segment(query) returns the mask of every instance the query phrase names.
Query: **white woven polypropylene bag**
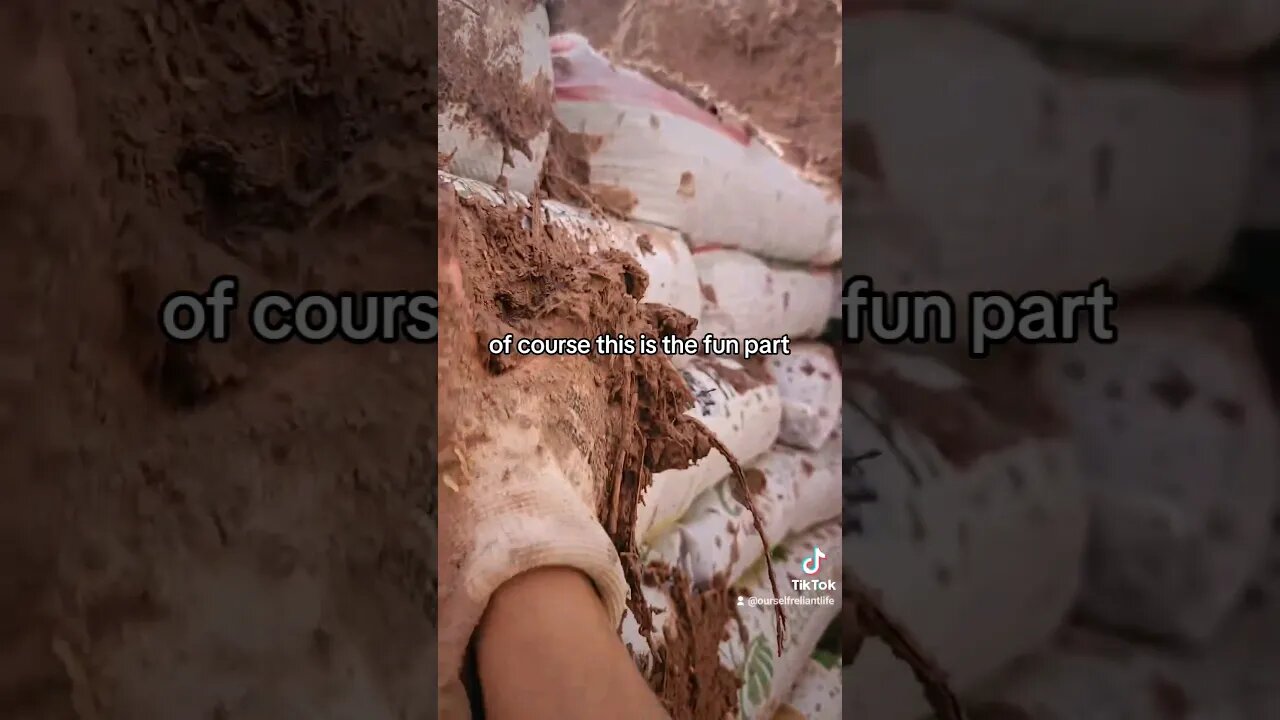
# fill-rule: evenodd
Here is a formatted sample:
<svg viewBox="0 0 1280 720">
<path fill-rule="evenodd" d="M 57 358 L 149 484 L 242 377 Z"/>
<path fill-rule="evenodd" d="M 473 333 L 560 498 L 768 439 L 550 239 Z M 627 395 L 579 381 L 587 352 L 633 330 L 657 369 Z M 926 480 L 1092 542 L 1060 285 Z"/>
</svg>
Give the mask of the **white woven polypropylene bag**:
<svg viewBox="0 0 1280 720">
<path fill-rule="evenodd" d="M 775 552 L 775 571 L 781 597 L 790 597 L 793 603 L 783 606 L 787 624 L 786 636 L 780 658 L 776 642 L 776 609 L 773 605 L 749 603 L 746 598 L 771 599 L 775 596 L 762 564 L 735 589 L 742 595 L 742 604 L 737 608 L 740 624 L 731 620 L 719 649 L 721 665 L 732 670 L 743 681 L 739 698 L 739 720 L 754 720 L 769 718 L 804 671 L 824 631 L 839 614 L 841 603 L 838 587 L 841 577 L 840 525 L 833 521 L 788 539 Z M 620 634 L 641 671 L 647 673 L 652 669 L 652 655 L 648 640 L 642 635 L 634 616 L 628 610 L 623 617 Z M 653 614 L 653 643 L 662 646 L 672 612 L 667 588 L 646 586 L 641 588 Z M 830 591 L 805 591 L 792 589 L 789 581 L 793 579 L 835 581 L 837 589 Z M 804 560 L 812 555 L 814 548 L 821 548 L 827 557 L 812 575 L 803 571 Z M 812 601 L 821 596 L 831 596 L 833 604 L 818 604 Z"/>
<path fill-rule="evenodd" d="M 698 270 L 704 301 L 699 334 L 708 333 L 718 337 L 768 339 L 788 336 L 793 339 L 817 337 L 825 329 L 829 315 L 832 289 L 839 285 L 839 271 L 832 269 L 812 269 L 767 262 L 745 252 L 729 249 L 703 248 L 694 250 L 694 261 Z"/>
<path fill-rule="evenodd" d="M 816 449 L 826 443 L 839 428 L 841 420 L 841 385 L 840 366 L 831 348 L 823 343 L 808 342 L 793 344 L 790 354 L 770 356 L 767 364 L 777 384 L 783 404 L 782 424 L 779 439 L 782 443 L 801 448 Z"/>
<path fill-rule="evenodd" d="M 978 400 L 993 389 L 983 389 L 934 358 L 870 351 L 846 359 L 845 457 L 855 457 L 876 449 L 882 453 L 847 467 L 844 553 L 848 568 L 881 595 L 886 610 L 904 624 L 960 691 L 989 677 L 1011 660 L 1040 646 L 1060 625 L 1075 599 L 1086 534 L 1086 502 L 1067 439 L 1028 401 L 1029 410 Z M 882 720 L 916 717 L 929 711 L 918 685 L 905 665 L 878 642 L 868 642 L 844 673 L 845 716 Z M 1027 391 L 1019 385 L 1004 393 L 1005 403 L 1023 402 Z M 1007 377 L 1004 382 L 1031 385 L 1031 378 Z"/>
<path fill-rule="evenodd" d="M 641 672 L 647 676 L 652 669 L 653 655 L 650 640 L 658 647 L 664 642 L 666 624 L 671 617 L 669 597 L 665 589 L 646 584 L 641 586 L 641 591 L 650 610 L 653 630 L 652 635 L 648 638 L 641 632 L 640 625 L 631 609 L 625 609 L 620 627 L 620 638 L 629 651 Z"/>
<path fill-rule="evenodd" d="M 599 137 L 601 145 L 590 156 L 590 187 L 627 200 L 632 217 L 685 232 L 694 248 L 710 245 L 737 247 L 767 257 L 796 262 L 826 264 L 839 261 L 841 249 L 836 232 L 842 215 L 838 196 L 806 180 L 761 140 L 709 113 L 695 103 L 633 71 L 610 64 L 579 35 L 567 34 L 551 39 L 556 73 L 555 115 L 570 132 Z"/>
<path fill-rule="evenodd" d="M 801 674 L 825 630 L 839 614 L 841 606 L 839 584 L 842 578 L 841 566 L 840 523 L 833 522 L 787 539 L 774 555 L 774 565 L 780 596 L 804 603 L 826 597 L 832 599 L 832 604 L 788 604 L 781 606 L 786 619 L 786 637 L 780 655 L 776 642 L 777 607 L 766 604 L 750 605 L 747 598 L 773 598 L 771 585 L 762 565 L 755 575 L 738 586 L 745 602 L 737 608 L 743 633 L 732 628 L 720 647 L 721 664 L 735 670 L 742 683 L 739 693 L 739 720 L 760 720 L 771 717 Z M 792 589 L 791 580 L 835 582 L 837 588 L 829 591 Z M 816 548 L 827 556 L 812 575 L 803 570 L 804 561 L 812 556 Z"/>
<path fill-rule="evenodd" d="M 841 720 L 841 676 L 837 657 L 834 665 L 812 657 L 802 670 L 800 676 L 786 701 L 774 714 L 773 720 Z"/>
<path fill-rule="evenodd" d="M 1250 136 L 1245 95 L 1238 88 L 1177 85 L 1157 78 L 1051 70 L 1025 43 L 965 19 L 935 14 L 891 12 L 855 18 L 847 22 L 846 41 L 851 49 L 845 85 L 846 171 L 856 174 L 851 243 L 861 270 L 884 289 L 938 289 L 961 295 L 974 291 L 1082 290 L 1101 277 L 1120 289 L 1157 285 L 1187 289 L 1203 282 L 1221 265 L 1241 215 Z"/>
<path fill-rule="evenodd" d="M 695 397 L 695 406 L 687 413 L 698 420 L 742 463 L 748 463 L 769 449 L 777 439 L 781 420 L 781 403 L 775 384 L 752 375 L 740 364 L 730 359 L 704 358 L 698 357 L 692 360 L 680 371 Z M 643 495 L 637 513 L 635 536 L 640 543 L 647 543 L 669 529 L 691 505 L 696 497 L 730 472 L 729 462 L 715 449 L 688 468 L 657 473 Z"/>
<path fill-rule="evenodd" d="M 459 24 L 455 45 L 477 53 L 465 61 L 485 64 L 490 74 L 498 74 L 505 65 L 518 65 L 522 91 L 538 101 L 549 105 L 553 91 L 553 75 L 549 45 L 549 23 L 544 3 L 524 0 L 490 0 L 479 4 L 462 0 L 441 0 L 440 16 L 454 16 Z M 449 157 L 448 170 L 458 175 L 494 184 L 505 178 L 509 189 L 530 194 L 537 185 L 549 143 L 550 112 L 546 118 L 546 129 L 527 140 L 530 154 L 504 147 L 504 140 L 475 113 L 474 109 L 461 102 L 443 102 L 438 115 L 439 153 Z"/>
<path fill-rule="evenodd" d="M 700 495 L 682 518 L 678 526 L 654 541 L 648 559 L 660 560 L 686 571 L 697 586 L 709 584 L 719 574 L 734 582 L 762 558 L 765 550 L 756 531 L 753 516 L 745 502 L 737 478 L 727 477 Z M 749 466 L 756 472 L 752 501 L 768 542 L 777 544 L 790 535 L 839 517 L 841 492 L 840 481 L 841 446 L 837 438 L 817 453 L 776 446 Z"/>
<path fill-rule="evenodd" d="M 583 251 L 593 253 L 608 249 L 620 250 L 636 258 L 648 275 L 649 283 L 642 299 L 646 302 L 668 305 L 696 319 L 700 316 L 703 300 L 698 281 L 697 270 L 690 251 L 679 234 L 663 228 L 609 219 L 555 201 L 542 201 L 543 220 L 551 232 L 567 234 Z M 461 196 L 483 198 L 495 207 L 509 205 L 522 208 L 531 213 L 533 205 L 524 195 L 511 191 L 503 192 L 485 183 L 439 172 Z"/>
<path fill-rule="evenodd" d="M 1108 623 L 1194 642 L 1206 642 L 1237 602 L 1249 579 L 1262 563 L 1280 475 L 1280 433 L 1266 380 L 1259 366 L 1248 329 L 1236 319 L 1218 310 L 1177 305 L 1142 309 L 1117 318 L 1118 342 L 1108 345 L 1089 343 L 1045 349 L 1040 381 L 1071 422 L 1084 476 L 1092 499 L 1091 550 L 1080 604 L 1087 613 Z"/>
</svg>

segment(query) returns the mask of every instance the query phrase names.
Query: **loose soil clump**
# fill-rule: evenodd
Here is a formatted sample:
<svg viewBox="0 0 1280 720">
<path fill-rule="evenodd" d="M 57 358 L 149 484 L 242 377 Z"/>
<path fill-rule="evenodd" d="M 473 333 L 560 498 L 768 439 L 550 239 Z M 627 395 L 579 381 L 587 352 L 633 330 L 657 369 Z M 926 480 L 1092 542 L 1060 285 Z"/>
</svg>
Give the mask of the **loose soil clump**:
<svg viewBox="0 0 1280 720">
<path fill-rule="evenodd" d="M 443 180 L 439 192 L 443 306 L 440 370 L 442 422 L 440 472 L 446 485 L 466 483 L 468 446 L 503 440 L 486 434 L 526 398 L 542 399 L 543 422 L 591 462 L 591 496 L 597 499 L 597 514 L 620 554 L 631 590 L 630 609 L 645 634 L 653 631 L 650 613 L 640 588 L 645 575 L 635 547 L 634 528 L 639 499 L 656 472 L 684 468 L 711 452 L 725 453 L 739 481 L 747 482 L 739 465 L 702 424 L 685 413 L 693 406 L 693 395 L 674 366 L 664 356 L 496 356 L 488 351 L 489 339 L 505 337 L 594 338 L 600 335 L 689 335 L 695 321 L 670 307 L 640 302 L 649 279 L 635 258 L 615 250 L 585 254 L 574 237 L 545 224 L 538 197 L 529 208 L 493 205 L 488 199 L 460 196 Z M 719 685 L 717 703 L 734 700 L 732 673 L 720 667 L 716 653 L 726 625 L 698 621 L 733 612 L 727 589 L 693 596 L 686 579 L 676 604 L 682 617 L 651 681 L 670 708 L 693 707 L 690 686 Z M 454 567 L 454 558 L 443 558 L 446 567 Z"/>
<path fill-rule="evenodd" d="M 638 500 L 655 472 L 686 466 L 710 452 L 713 441 L 704 426 L 684 413 L 693 405 L 692 395 L 671 363 L 662 356 L 493 356 L 487 349 L 488 340 L 511 333 L 517 337 L 595 338 L 603 334 L 689 335 L 695 321 L 665 306 L 640 303 L 649 279 L 636 260 L 618 250 L 586 255 L 574 239 L 545 225 L 537 198 L 532 210 L 510 206 L 494 207 L 486 200 L 459 197 L 450 187 L 440 187 L 441 247 L 446 269 L 457 262 L 456 286 L 444 289 L 442 322 L 440 387 L 447 431 L 441 438 L 441 473 L 453 478 L 461 445 L 501 438 L 481 438 L 465 428 L 482 430 L 509 408 L 512 398 L 548 398 L 547 411 L 562 415 L 544 418 L 547 426 L 559 429 L 591 463 L 598 514 L 628 568 L 633 603 L 642 603 L 633 534 Z"/>
<path fill-rule="evenodd" d="M 483 26 L 488 32 L 466 32 L 469 25 L 484 4 L 474 7 L 459 0 L 443 0 L 439 4 L 439 89 L 441 106 L 465 111 L 465 119 L 476 120 L 509 151 L 515 150 L 531 158 L 530 141 L 547 130 L 552 114 L 552 77 L 539 77 L 525 85 L 520 55 L 515 53 L 498 61 L 503 47 L 521 47 L 521 22 L 511 22 L 505 33 L 499 33 L 490 25 Z M 531 11 L 537 3 L 502 0 L 484 11 L 488 17 Z"/>
<path fill-rule="evenodd" d="M 644 579 L 646 584 L 662 587 L 669 594 L 672 617 L 667 619 L 662 641 L 651 643 L 654 661 L 650 674 L 650 682 L 674 720 L 737 717 L 739 690 L 742 682 L 731 669 L 722 664 L 718 648 L 733 628 L 741 629 L 733 591 L 721 576 L 708 588 L 696 590 L 686 573 L 662 565 L 652 564 L 645 568 Z"/>
</svg>

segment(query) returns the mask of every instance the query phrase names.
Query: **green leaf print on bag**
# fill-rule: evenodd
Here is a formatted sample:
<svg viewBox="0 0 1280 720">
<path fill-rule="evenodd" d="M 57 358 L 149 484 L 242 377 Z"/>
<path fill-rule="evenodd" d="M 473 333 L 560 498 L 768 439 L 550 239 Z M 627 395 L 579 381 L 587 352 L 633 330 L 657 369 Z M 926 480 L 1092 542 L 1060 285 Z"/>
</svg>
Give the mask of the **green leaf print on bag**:
<svg viewBox="0 0 1280 720">
<path fill-rule="evenodd" d="M 751 640 L 742 674 L 744 680 L 741 694 L 740 703 L 743 709 L 758 707 L 769 697 L 774 668 L 773 645 L 763 636 L 756 636 Z"/>
<path fill-rule="evenodd" d="M 841 656 L 828 650 L 818 650 L 813 654 L 812 659 L 820 665 L 828 670 L 840 667 Z"/>
<path fill-rule="evenodd" d="M 784 545 L 779 545 L 772 550 L 770 554 L 772 560 L 776 563 L 783 563 L 789 561 L 789 548 Z"/>
</svg>

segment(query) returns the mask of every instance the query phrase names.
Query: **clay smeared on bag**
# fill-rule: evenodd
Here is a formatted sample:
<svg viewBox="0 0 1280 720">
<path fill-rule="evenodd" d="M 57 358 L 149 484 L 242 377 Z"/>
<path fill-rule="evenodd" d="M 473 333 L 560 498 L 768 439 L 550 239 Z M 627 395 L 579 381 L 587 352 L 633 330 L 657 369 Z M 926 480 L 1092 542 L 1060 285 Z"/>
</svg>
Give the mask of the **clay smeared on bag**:
<svg viewBox="0 0 1280 720">
<path fill-rule="evenodd" d="M 649 564 L 644 570 L 644 584 L 662 587 L 669 597 L 670 604 L 661 642 L 651 642 L 653 664 L 649 671 L 650 685 L 661 698 L 673 720 L 696 720 L 737 716 L 740 680 L 731 669 L 724 666 L 720 657 L 720 645 L 728 636 L 729 629 L 740 626 L 733 590 L 722 576 L 705 589 L 695 589 L 689 577 L 680 571 L 661 564 Z"/>
<path fill-rule="evenodd" d="M 693 407 L 693 397 L 677 371 L 664 356 L 527 357 L 494 365 L 486 347 L 492 334 L 510 332 L 521 337 L 595 337 L 602 334 L 648 335 L 687 334 L 694 328 L 687 317 L 669 307 L 640 303 L 648 278 L 634 258 L 614 249 L 586 255 L 575 241 L 543 225 L 537 197 L 532 211 L 511 207 L 495 207 L 482 200 L 462 198 L 444 185 L 440 186 L 441 252 L 456 253 L 464 282 L 460 300 L 450 304 L 441 324 L 441 407 L 451 427 L 485 428 L 485 414 L 497 412 L 515 395 L 551 398 L 550 407 L 573 407 L 573 416 L 548 421 L 573 440 L 590 460 L 599 517 L 619 550 L 631 589 L 632 610 L 647 632 L 650 618 L 639 589 L 640 568 L 633 534 L 639 500 L 655 472 L 685 468 L 721 446 L 708 430 L 684 412 Z M 441 438 L 441 474 L 457 477 L 457 444 L 489 440 L 482 437 L 460 437 L 456 433 Z"/>
<path fill-rule="evenodd" d="M 486 32 L 474 32 L 466 41 L 463 29 L 470 20 L 466 15 L 477 13 L 469 4 L 456 1 L 440 3 L 439 22 L 439 98 L 441 107 L 459 106 L 465 109 L 466 118 L 478 120 L 509 151 L 517 151 L 531 158 L 530 140 L 545 132 L 552 115 L 553 77 L 539 76 L 529 83 L 525 82 L 519 54 L 504 63 L 491 62 L 496 49 L 507 45 L 521 47 L 520 34 L 521 22 L 513 23 L 507 36 L 499 35 L 486 26 Z M 531 11 L 536 4 L 507 2 L 511 10 Z M 487 11 L 493 13 L 502 12 L 495 6 Z"/>
</svg>

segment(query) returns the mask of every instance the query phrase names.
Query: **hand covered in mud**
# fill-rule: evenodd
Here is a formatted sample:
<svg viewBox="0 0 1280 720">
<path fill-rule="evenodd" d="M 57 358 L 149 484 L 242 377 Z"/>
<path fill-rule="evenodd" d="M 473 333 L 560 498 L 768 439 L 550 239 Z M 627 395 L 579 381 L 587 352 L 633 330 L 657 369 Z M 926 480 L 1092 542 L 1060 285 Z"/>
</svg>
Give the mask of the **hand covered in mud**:
<svg viewBox="0 0 1280 720">
<path fill-rule="evenodd" d="M 461 260 L 455 255 L 449 197 L 442 197 L 440 271 L 441 300 L 440 379 L 440 652 L 439 679 L 442 690 L 442 711 L 460 696 L 458 682 L 467 646 L 495 589 L 518 574 L 538 567 L 565 566 L 580 570 L 593 581 L 612 622 L 619 623 L 628 589 L 614 544 L 597 518 L 599 465 L 609 453 L 600 447 L 599 432 L 585 421 L 608 400 L 609 390 L 575 370 L 570 358 L 529 358 L 511 367 L 495 368 L 483 345 L 488 314 L 464 279 Z"/>
</svg>

